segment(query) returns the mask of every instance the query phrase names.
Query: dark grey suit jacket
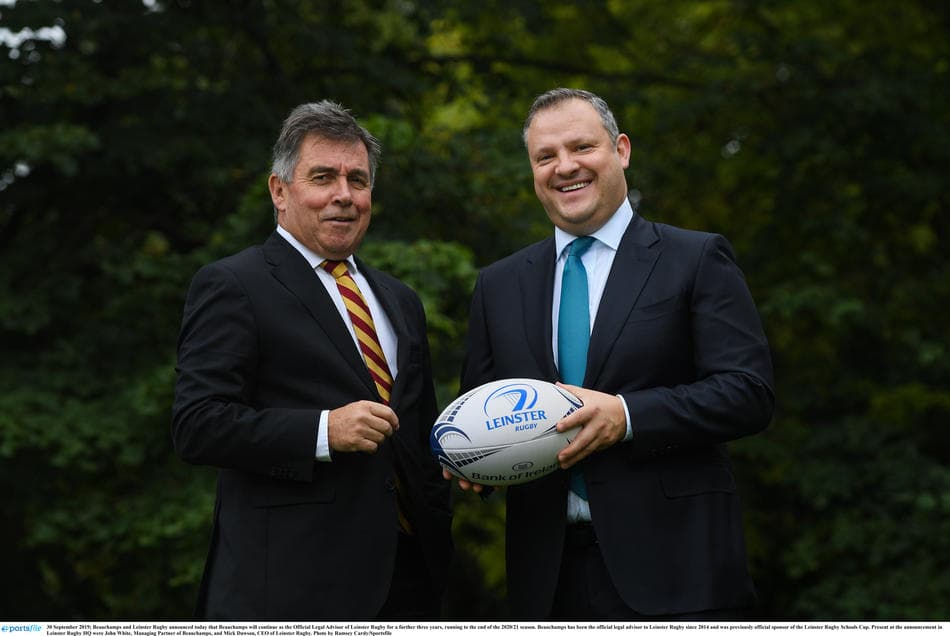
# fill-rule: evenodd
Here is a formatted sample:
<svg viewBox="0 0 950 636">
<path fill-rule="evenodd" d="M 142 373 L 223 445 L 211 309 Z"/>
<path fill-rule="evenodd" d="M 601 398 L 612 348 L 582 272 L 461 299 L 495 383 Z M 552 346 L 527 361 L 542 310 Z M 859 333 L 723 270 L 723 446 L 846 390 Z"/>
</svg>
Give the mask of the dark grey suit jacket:
<svg viewBox="0 0 950 636">
<path fill-rule="evenodd" d="M 757 310 L 729 244 L 723 237 L 649 222 L 636 214 L 625 233 L 612 266 L 592 331 L 584 387 L 624 397 L 631 417 L 634 438 L 588 458 L 581 464 L 587 481 L 592 519 L 610 575 L 623 600 L 634 610 L 647 615 L 677 614 L 750 605 L 755 595 L 748 571 L 736 485 L 723 443 L 762 430 L 770 421 L 774 400 L 770 354 Z M 461 392 L 493 379 L 519 377 L 558 380 L 552 349 L 552 295 L 555 261 L 554 239 L 550 237 L 488 267 L 480 273 L 473 298 Z M 565 531 L 567 471 L 556 471 L 553 475 L 507 490 L 507 562 L 509 599 L 515 617 L 540 618 L 550 614 Z"/>
<path fill-rule="evenodd" d="M 185 461 L 220 468 L 212 539 L 199 599 L 198 614 L 208 618 L 273 619 L 372 619 L 385 601 L 392 575 L 397 541 L 395 477 L 398 473 L 410 497 L 408 514 L 423 547 L 431 576 L 437 586 L 444 580 L 451 550 L 449 488 L 428 448 L 428 434 L 437 414 L 423 308 L 415 292 L 390 276 L 358 263 L 391 321 L 398 338 L 398 371 L 390 401 L 401 427 L 375 454 L 339 453 L 328 463 L 314 461 L 320 412 L 358 400 L 380 400 L 343 320 L 304 257 L 275 232 L 265 243 L 206 266 L 195 275 L 187 297 L 178 348 L 178 373 L 171 431 L 175 449 Z"/>
</svg>

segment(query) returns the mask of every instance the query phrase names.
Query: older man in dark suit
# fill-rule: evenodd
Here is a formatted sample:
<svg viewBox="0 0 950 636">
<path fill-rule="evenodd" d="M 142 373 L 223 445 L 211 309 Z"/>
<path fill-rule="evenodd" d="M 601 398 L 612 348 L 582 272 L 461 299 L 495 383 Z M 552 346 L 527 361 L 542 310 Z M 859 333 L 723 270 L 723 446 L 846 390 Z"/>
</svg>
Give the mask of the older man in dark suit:
<svg viewBox="0 0 950 636">
<path fill-rule="evenodd" d="M 187 297 L 178 348 L 178 374 L 171 432 L 176 450 L 185 461 L 218 467 L 219 476 L 210 549 L 199 596 L 198 615 L 214 619 L 311 619 L 436 618 L 451 548 L 449 492 L 428 449 L 428 433 L 437 413 L 423 308 L 417 295 L 398 280 L 372 268 L 354 256 L 370 223 L 372 186 L 379 154 L 379 143 L 339 105 L 327 101 L 299 106 L 287 117 L 276 145 L 269 185 L 277 221 L 276 231 L 262 244 L 206 266 L 196 273 Z"/>
<path fill-rule="evenodd" d="M 730 245 L 722 236 L 680 229 L 645 220 L 629 204 L 624 173 L 632 148 L 603 99 L 584 91 L 557 88 L 536 99 L 523 131 L 537 195 L 555 227 L 554 235 L 482 270 L 473 297 L 461 391 L 499 378 L 524 377 L 563 381 L 586 405 L 560 422 L 557 428 L 583 427 L 571 444 L 558 455 L 563 471 L 507 490 L 507 586 L 513 615 L 519 618 L 591 619 L 686 618 L 709 619 L 733 616 L 753 602 L 754 592 L 747 568 L 739 501 L 724 443 L 762 430 L 770 420 L 774 401 L 770 355 L 761 322 Z"/>
</svg>

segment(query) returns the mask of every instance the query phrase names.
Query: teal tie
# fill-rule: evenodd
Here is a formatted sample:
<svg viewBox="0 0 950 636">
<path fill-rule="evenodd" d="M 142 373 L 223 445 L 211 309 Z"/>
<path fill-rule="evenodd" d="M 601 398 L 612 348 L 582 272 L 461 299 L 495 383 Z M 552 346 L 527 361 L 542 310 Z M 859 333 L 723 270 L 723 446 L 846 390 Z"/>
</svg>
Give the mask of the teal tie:
<svg viewBox="0 0 950 636">
<path fill-rule="evenodd" d="M 558 362 L 561 380 L 565 383 L 579 386 L 583 384 L 587 363 L 587 356 L 590 332 L 589 298 L 587 276 L 581 257 L 591 245 L 595 239 L 589 236 L 576 238 L 568 247 L 568 255 L 563 271 L 559 310 L 557 343 L 558 347 Z M 571 471 L 571 490 L 583 499 L 587 499 L 586 485 L 581 470 L 575 467 Z"/>
</svg>

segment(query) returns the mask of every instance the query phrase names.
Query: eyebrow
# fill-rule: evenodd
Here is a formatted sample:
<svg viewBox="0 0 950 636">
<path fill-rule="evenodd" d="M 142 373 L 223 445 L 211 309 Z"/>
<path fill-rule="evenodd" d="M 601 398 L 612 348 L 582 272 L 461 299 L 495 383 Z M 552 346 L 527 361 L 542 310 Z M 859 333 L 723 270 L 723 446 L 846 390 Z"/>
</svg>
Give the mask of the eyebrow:
<svg viewBox="0 0 950 636">
<path fill-rule="evenodd" d="M 535 154 L 542 152 L 550 152 L 556 147 L 562 145 L 570 147 L 575 146 L 580 144 L 597 145 L 600 143 L 596 138 L 596 136 L 588 135 L 577 135 L 561 142 L 551 143 L 539 147 L 535 150 Z"/>
<path fill-rule="evenodd" d="M 337 168 L 329 166 L 322 166 L 318 165 L 310 168 L 307 173 L 307 177 L 313 176 L 316 174 L 327 173 L 335 175 L 339 174 L 339 170 Z M 360 168 L 351 169 L 347 174 L 347 176 L 354 176 L 367 179 L 370 177 L 369 172 Z"/>
</svg>

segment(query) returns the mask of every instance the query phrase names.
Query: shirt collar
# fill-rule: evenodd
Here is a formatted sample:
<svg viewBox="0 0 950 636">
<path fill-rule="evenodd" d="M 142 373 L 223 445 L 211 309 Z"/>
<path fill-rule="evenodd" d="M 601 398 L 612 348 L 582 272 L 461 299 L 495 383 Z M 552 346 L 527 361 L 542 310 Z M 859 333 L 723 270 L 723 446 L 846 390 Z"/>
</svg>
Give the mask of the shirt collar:
<svg viewBox="0 0 950 636">
<path fill-rule="evenodd" d="M 275 230 L 294 247 L 307 261 L 311 268 L 317 269 L 326 258 L 319 255 L 299 241 L 287 230 L 278 224 Z M 349 270 L 352 273 L 357 271 L 357 267 L 353 255 L 351 255 L 345 259 Z"/>
<path fill-rule="evenodd" d="M 628 199 L 624 197 L 623 201 L 618 209 L 604 225 L 591 235 L 599 241 L 615 251 L 618 249 L 624 233 L 633 217 L 632 207 Z M 555 227 L 556 258 L 560 258 L 568 244 L 578 237 L 559 228 Z"/>
</svg>

